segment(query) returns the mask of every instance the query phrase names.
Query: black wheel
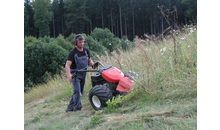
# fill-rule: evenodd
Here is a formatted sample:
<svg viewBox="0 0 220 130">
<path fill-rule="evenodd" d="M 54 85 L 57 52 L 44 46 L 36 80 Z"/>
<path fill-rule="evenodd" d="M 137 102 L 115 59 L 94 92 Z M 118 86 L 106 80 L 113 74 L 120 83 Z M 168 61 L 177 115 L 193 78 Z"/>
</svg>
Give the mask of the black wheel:
<svg viewBox="0 0 220 130">
<path fill-rule="evenodd" d="M 110 99 L 111 101 L 112 97 L 112 93 L 110 89 L 105 85 L 98 85 L 94 86 L 90 91 L 89 94 L 89 99 L 90 103 L 95 110 L 100 110 L 102 108 L 107 106 L 106 102 Z"/>
</svg>

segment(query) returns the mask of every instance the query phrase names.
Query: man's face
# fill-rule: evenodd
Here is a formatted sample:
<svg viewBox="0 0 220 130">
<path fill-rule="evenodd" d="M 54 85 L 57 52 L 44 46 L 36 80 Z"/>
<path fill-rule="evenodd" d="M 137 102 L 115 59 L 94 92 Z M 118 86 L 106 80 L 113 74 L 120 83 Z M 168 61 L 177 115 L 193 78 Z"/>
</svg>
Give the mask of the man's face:
<svg viewBox="0 0 220 130">
<path fill-rule="evenodd" d="M 78 40 L 77 45 L 78 48 L 83 48 L 84 44 L 84 40 Z"/>
</svg>

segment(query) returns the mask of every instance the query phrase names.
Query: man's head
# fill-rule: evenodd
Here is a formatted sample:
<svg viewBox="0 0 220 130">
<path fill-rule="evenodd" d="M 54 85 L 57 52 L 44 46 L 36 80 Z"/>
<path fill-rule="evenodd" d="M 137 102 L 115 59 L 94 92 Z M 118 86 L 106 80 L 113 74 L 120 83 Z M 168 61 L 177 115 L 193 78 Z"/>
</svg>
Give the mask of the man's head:
<svg viewBox="0 0 220 130">
<path fill-rule="evenodd" d="M 85 42 L 85 38 L 82 36 L 84 35 L 78 34 L 74 37 L 74 45 L 77 45 L 78 42 Z"/>
</svg>

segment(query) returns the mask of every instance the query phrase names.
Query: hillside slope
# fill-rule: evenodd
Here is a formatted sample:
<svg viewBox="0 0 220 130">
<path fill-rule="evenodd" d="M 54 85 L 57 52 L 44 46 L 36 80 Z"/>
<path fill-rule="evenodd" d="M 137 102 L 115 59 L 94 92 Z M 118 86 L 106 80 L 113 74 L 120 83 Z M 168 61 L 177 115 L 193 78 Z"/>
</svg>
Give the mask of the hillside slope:
<svg viewBox="0 0 220 130">
<path fill-rule="evenodd" d="M 111 65 L 115 66 L 123 71 L 131 70 L 136 72 L 143 78 L 135 83 L 136 88 L 132 92 L 121 98 L 116 98 L 119 102 L 114 106 L 106 108 L 100 111 L 95 111 L 90 104 L 88 98 L 88 93 L 91 88 L 90 77 L 91 73 L 87 73 L 87 80 L 85 86 L 85 91 L 82 100 L 83 107 L 81 111 L 65 113 L 65 110 L 70 98 L 72 91 L 72 86 L 69 82 L 64 74 L 51 79 L 45 84 L 38 85 L 28 92 L 24 94 L 24 128 L 27 129 L 75 129 L 127 129 L 174 129 L 172 130 L 181 129 L 197 129 L 197 31 L 195 27 L 191 26 L 187 26 L 180 31 L 175 31 L 176 35 L 177 49 L 177 63 L 175 66 L 174 59 L 173 42 L 169 35 L 162 40 L 156 42 L 148 40 L 135 39 L 135 45 L 136 47 L 128 52 L 113 52 L 111 56 L 99 57 L 99 60 L 105 65 Z"/>
</svg>

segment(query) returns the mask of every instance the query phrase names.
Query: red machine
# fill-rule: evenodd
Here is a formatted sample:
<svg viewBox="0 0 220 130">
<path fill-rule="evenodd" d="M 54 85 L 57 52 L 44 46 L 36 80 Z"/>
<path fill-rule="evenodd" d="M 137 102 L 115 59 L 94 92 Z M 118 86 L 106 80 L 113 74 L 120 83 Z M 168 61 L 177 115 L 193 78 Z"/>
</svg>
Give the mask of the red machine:
<svg viewBox="0 0 220 130">
<path fill-rule="evenodd" d="M 139 75 L 136 73 L 132 71 L 128 71 L 124 73 L 120 72 L 122 71 L 117 68 L 109 65 L 105 66 L 102 63 L 98 62 L 97 62 L 92 65 L 98 66 L 101 65 L 101 67 L 100 69 L 96 69 L 88 70 L 87 69 L 89 66 L 83 69 L 77 71 L 73 76 L 73 77 L 77 75 L 79 71 L 80 72 L 84 71 L 89 72 L 97 72 L 96 75 L 92 75 L 91 78 L 91 80 L 93 88 L 90 90 L 89 95 L 89 99 L 92 106 L 95 110 L 98 110 L 102 108 L 107 106 L 106 102 L 109 100 L 111 100 L 113 96 L 115 96 L 119 94 L 126 93 L 133 87 L 135 77 L 138 77 L 139 79 Z"/>
<path fill-rule="evenodd" d="M 120 70 L 115 67 L 112 67 L 108 69 L 103 71 L 101 74 L 104 79 L 109 82 L 114 83 L 118 83 L 116 90 L 119 91 L 126 92 L 131 89 L 131 88 L 134 83 L 133 83 L 134 81 L 129 79 L 129 78 L 124 76 L 124 75 Z"/>
</svg>

